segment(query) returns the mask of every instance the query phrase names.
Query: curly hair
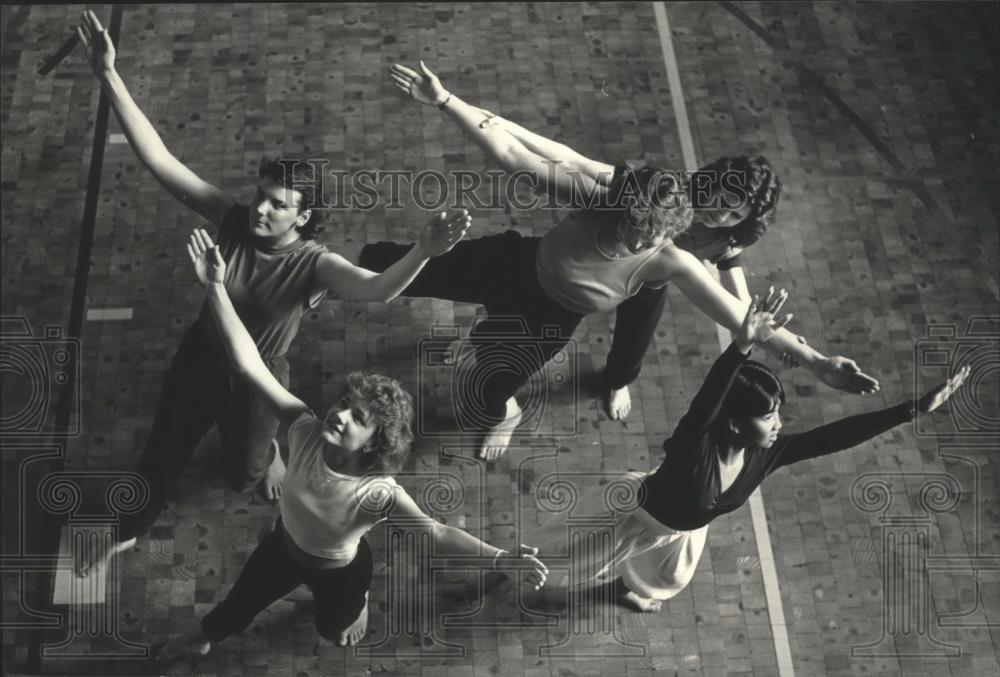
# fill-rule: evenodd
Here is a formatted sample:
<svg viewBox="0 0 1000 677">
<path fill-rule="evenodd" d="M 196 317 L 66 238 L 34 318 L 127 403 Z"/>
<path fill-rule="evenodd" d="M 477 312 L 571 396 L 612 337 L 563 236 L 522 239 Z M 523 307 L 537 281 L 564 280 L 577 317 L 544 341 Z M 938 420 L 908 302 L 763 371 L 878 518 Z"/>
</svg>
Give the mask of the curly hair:
<svg viewBox="0 0 1000 677">
<path fill-rule="evenodd" d="M 719 427 L 717 433 L 724 436 L 729 434 L 723 428 L 728 425 L 729 421 L 762 416 L 774 411 L 778 406 L 785 403 L 785 393 L 780 380 L 768 367 L 754 360 L 746 360 L 741 365 L 721 405 L 717 419 Z"/>
<path fill-rule="evenodd" d="M 636 169 L 626 166 L 620 177 L 608 190 L 612 205 L 622 210 L 623 216 L 618 225 L 620 234 L 628 230 L 636 233 L 641 241 L 649 242 L 660 236 L 672 238 L 686 230 L 692 224 L 693 212 L 683 182 L 677 174 L 663 168 L 646 166 Z"/>
<path fill-rule="evenodd" d="M 781 191 L 781 183 L 766 158 L 758 155 L 741 154 L 721 157 L 693 173 L 689 179 L 689 185 L 692 192 L 691 200 L 695 208 L 711 206 L 704 203 L 705 199 L 718 195 L 724 191 L 728 193 L 734 192 L 749 201 L 750 211 L 745 219 L 738 224 L 729 228 L 733 244 L 742 247 L 750 246 L 764 234 L 772 222 Z"/>
<path fill-rule="evenodd" d="M 323 229 L 322 196 L 323 189 L 321 168 L 313 165 L 309 159 L 286 155 L 275 157 L 263 156 L 259 164 L 257 177 L 270 179 L 286 189 L 300 192 L 301 198 L 298 208 L 299 213 L 306 210 L 311 210 L 310 219 L 298 229 L 301 238 L 309 240 L 315 239 Z"/>
<path fill-rule="evenodd" d="M 363 455 L 366 471 L 375 474 L 391 474 L 396 472 L 406 463 L 414 437 L 412 427 L 414 412 L 412 397 L 396 380 L 380 375 L 355 371 L 346 376 L 347 389 L 371 414 L 376 426 L 376 430 Z"/>
</svg>

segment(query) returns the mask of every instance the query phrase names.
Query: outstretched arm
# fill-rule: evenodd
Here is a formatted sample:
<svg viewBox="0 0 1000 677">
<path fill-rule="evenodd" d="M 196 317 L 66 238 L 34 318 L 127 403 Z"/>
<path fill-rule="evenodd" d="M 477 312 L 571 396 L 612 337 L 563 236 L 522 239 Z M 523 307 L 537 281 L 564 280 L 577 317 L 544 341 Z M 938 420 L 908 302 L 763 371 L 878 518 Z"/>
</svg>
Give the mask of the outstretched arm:
<svg viewBox="0 0 1000 677">
<path fill-rule="evenodd" d="M 610 186 L 614 172 L 614 166 L 585 156 L 566 145 L 531 131 L 501 116 L 495 115 L 483 109 L 479 109 L 481 113 L 488 118 L 488 123 L 498 124 L 519 141 L 530 151 L 548 160 L 557 161 L 591 178 L 600 186 Z"/>
<path fill-rule="evenodd" d="M 77 31 L 86 50 L 92 71 L 105 90 L 120 126 L 136 155 L 166 190 L 183 204 L 214 224 L 218 224 L 227 211 L 236 203 L 233 199 L 216 187 L 202 179 L 182 163 L 167 149 L 158 133 L 134 101 L 115 67 L 115 49 L 110 37 L 93 12 L 87 10 Z"/>
<path fill-rule="evenodd" d="M 391 77 L 396 86 L 420 103 L 437 106 L 449 115 L 469 138 L 482 148 L 492 160 L 508 172 L 523 173 L 532 179 L 537 189 L 554 195 L 573 204 L 585 204 L 588 199 L 592 199 L 601 189 L 593 178 L 533 152 L 500 125 L 490 124 L 490 118 L 478 108 L 467 103 L 443 87 L 436 75 L 420 61 L 419 72 L 398 64 L 391 68 Z"/>
<path fill-rule="evenodd" d="M 933 388 L 918 400 L 906 402 L 891 408 L 849 417 L 800 433 L 781 436 L 775 444 L 776 463 L 774 468 L 852 448 L 912 419 L 916 413 L 926 414 L 934 411 L 950 398 L 953 393 L 964 384 L 971 371 L 970 366 L 964 366 L 946 381 Z"/>
<path fill-rule="evenodd" d="M 437 554 L 448 556 L 481 557 L 488 558 L 494 568 L 515 568 L 529 571 L 529 581 L 537 589 L 544 585 L 548 571 L 547 567 L 535 557 L 538 548 L 520 545 L 516 553 L 512 553 L 489 544 L 460 529 L 443 524 L 425 514 L 405 491 L 396 491 L 394 504 L 390 513 L 390 519 L 408 526 L 427 529 L 431 532 Z"/>
<path fill-rule="evenodd" d="M 205 230 L 198 229 L 193 232 L 187 248 L 198 279 L 206 289 L 208 301 L 217 324 L 226 351 L 231 363 L 238 374 L 249 382 L 276 417 L 285 422 L 290 423 L 309 410 L 308 406 L 284 388 L 267 367 L 260 355 L 255 343 L 238 316 L 224 287 L 225 264 L 218 249 Z"/>
<path fill-rule="evenodd" d="M 447 252 L 467 233 L 471 220 L 467 210 L 462 210 L 448 217 L 444 211 L 429 222 L 422 230 L 416 244 L 398 261 L 381 273 L 377 273 L 350 263 L 346 258 L 331 252 L 322 255 L 316 265 L 317 291 L 328 290 L 339 298 L 349 300 L 386 302 L 395 298 L 409 285 L 430 258 Z"/>
<path fill-rule="evenodd" d="M 738 329 L 747 309 L 747 304 L 741 302 L 723 289 L 693 255 L 675 247 L 664 248 L 664 256 L 670 258 L 664 267 L 668 270 L 667 279 L 675 283 L 690 301 L 717 323 L 734 332 Z M 797 362 L 811 371 L 826 384 L 837 389 L 858 394 L 877 391 L 879 386 L 877 380 L 862 372 L 856 363 L 840 356 L 826 357 L 807 344 L 800 343 L 796 335 L 783 328 L 776 331 L 770 339 L 760 345 L 778 354 L 787 352 L 795 357 Z"/>
</svg>

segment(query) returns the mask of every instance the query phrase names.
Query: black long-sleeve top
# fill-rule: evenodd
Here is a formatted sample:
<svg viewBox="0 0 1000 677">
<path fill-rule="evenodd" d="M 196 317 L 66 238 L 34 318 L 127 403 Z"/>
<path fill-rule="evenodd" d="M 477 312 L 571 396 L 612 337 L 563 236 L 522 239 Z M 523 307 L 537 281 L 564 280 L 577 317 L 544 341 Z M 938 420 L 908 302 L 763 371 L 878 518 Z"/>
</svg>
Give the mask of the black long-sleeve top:
<svg viewBox="0 0 1000 677">
<path fill-rule="evenodd" d="M 731 486 L 721 493 L 718 446 L 712 438 L 711 431 L 723 402 L 740 366 L 749 357 L 731 344 L 714 363 L 700 389 L 672 435 L 663 445 L 666 456 L 659 468 L 644 479 L 640 500 L 642 507 L 661 523 L 674 529 L 687 531 L 702 527 L 721 515 L 734 511 L 742 505 L 765 478 L 781 466 L 851 448 L 911 419 L 910 409 L 905 403 L 891 408 L 849 417 L 801 433 L 780 435 L 770 448 L 748 447 L 744 453 L 744 466 Z"/>
</svg>

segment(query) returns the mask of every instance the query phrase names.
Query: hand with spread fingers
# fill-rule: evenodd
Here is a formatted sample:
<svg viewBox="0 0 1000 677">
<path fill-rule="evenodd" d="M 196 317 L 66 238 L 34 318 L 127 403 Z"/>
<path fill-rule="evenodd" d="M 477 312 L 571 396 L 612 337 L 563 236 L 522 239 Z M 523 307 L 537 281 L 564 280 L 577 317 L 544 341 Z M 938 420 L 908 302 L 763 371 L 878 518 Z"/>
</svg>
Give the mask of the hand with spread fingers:
<svg viewBox="0 0 1000 677">
<path fill-rule="evenodd" d="M 208 287 L 214 284 L 223 284 L 225 276 L 226 265 L 218 248 L 204 229 L 194 229 L 187 245 L 187 250 L 198 280 L 203 286 Z"/>
<path fill-rule="evenodd" d="M 88 10 L 84 12 L 81 24 L 76 29 L 81 42 L 87 51 L 88 61 L 92 71 L 96 77 L 101 78 L 115 70 L 116 50 L 107 30 L 103 26 L 94 13 Z"/>
<path fill-rule="evenodd" d="M 419 234 L 418 245 L 427 257 L 435 257 L 450 251 L 466 234 L 471 224 L 471 218 L 467 210 L 463 209 L 449 215 L 445 212 L 442 212 L 425 225 Z"/>
<path fill-rule="evenodd" d="M 444 88 L 439 79 L 421 60 L 419 64 L 420 73 L 400 64 L 394 64 L 390 70 L 390 76 L 396 86 L 415 100 L 426 105 L 439 106 L 448 100 L 450 93 Z"/>
<path fill-rule="evenodd" d="M 792 319 L 793 315 L 789 313 L 779 321 L 775 317 L 789 296 L 784 289 L 776 293 L 772 286 L 766 298 L 762 299 L 755 295 L 748 308 L 741 327 L 734 339 L 737 348 L 745 353 L 749 351 L 753 343 L 764 343 L 771 339 L 776 331 L 784 327 Z"/>
</svg>

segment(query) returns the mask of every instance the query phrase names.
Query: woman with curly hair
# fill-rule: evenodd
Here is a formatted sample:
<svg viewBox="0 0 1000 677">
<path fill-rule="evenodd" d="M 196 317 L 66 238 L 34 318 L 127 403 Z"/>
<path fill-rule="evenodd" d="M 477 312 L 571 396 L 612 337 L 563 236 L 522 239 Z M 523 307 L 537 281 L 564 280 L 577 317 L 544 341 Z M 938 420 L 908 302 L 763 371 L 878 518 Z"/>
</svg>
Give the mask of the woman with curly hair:
<svg viewBox="0 0 1000 677">
<path fill-rule="evenodd" d="M 781 191 L 781 182 L 765 157 L 744 153 L 719 158 L 691 174 L 687 181 L 687 194 L 693 210 L 693 222 L 686 231 L 673 238 L 673 245 L 717 267 L 722 288 L 745 304 L 750 300 L 741 252 L 759 240 L 773 222 Z M 615 327 L 607 363 L 600 380 L 601 395 L 608 415 L 615 420 L 625 419 L 631 409 L 629 386 L 637 377 L 665 305 L 666 287 L 643 286 L 640 291 L 617 306 Z M 531 169 L 529 153 L 535 155 L 549 165 L 563 167 L 568 177 L 590 181 L 589 185 L 574 184 L 577 191 L 570 193 L 570 200 L 597 201 L 628 166 L 615 166 L 589 158 L 567 146 L 526 129 L 509 120 L 482 110 L 486 118 L 481 125 L 501 125 L 524 149 L 513 148 L 505 160 L 510 171 Z M 815 351 L 793 346 L 791 350 L 770 349 L 788 366 L 821 364 Z M 807 343 L 803 337 L 795 336 L 800 345 Z"/>
<path fill-rule="evenodd" d="M 767 367 L 748 358 L 752 347 L 766 344 L 790 318 L 775 319 L 788 294 L 771 290 L 766 299 L 753 299 L 731 345 L 716 360 L 670 438 L 663 443 L 665 458 L 656 470 L 646 473 L 630 472 L 613 485 L 631 485 L 613 505 L 606 538 L 576 535 L 577 542 L 598 545 L 573 549 L 569 563 L 548 581 L 550 586 L 582 586 L 606 583 L 613 585 L 619 601 L 639 611 L 658 611 L 663 601 L 677 594 L 689 584 L 704 548 L 710 523 L 719 516 L 738 510 L 766 478 L 783 466 L 853 448 L 920 415 L 936 411 L 971 374 L 968 365 L 921 397 L 889 408 L 852 416 L 799 433 L 783 433 L 779 409 L 786 400 L 781 382 Z M 555 557 L 555 544 L 566 541 L 565 518 L 560 517 L 529 533 L 534 542 L 549 544 L 544 556 Z M 604 489 L 582 496 L 580 514 L 597 515 L 609 513 Z"/>
<path fill-rule="evenodd" d="M 534 175 L 538 188 L 577 208 L 542 238 L 521 238 L 516 232 L 464 242 L 428 265 L 401 294 L 405 296 L 425 296 L 485 304 L 488 315 L 522 315 L 536 339 L 542 326 L 556 324 L 561 332 L 556 342 L 547 337 L 536 359 L 512 358 L 499 368 L 494 360 L 477 376 L 475 398 L 481 398 L 487 433 L 479 453 L 483 459 L 492 460 L 503 454 L 522 415 L 514 396 L 517 388 L 566 342 L 584 315 L 614 309 L 646 288 L 659 289 L 673 282 L 697 308 L 730 330 L 739 329 L 747 304 L 722 289 L 694 256 L 671 241 L 691 225 L 691 203 L 676 175 L 664 169 L 624 167 L 606 177 L 607 185 L 563 163 L 551 161 L 532 151 L 490 116 L 447 90 L 421 61 L 420 72 L 395 64 L 390 75 L 396 85 L 417 101 L 443 110 L 495 161 L 509 171 Z M 878 388 L 877 381 L 862 373 L 854 362 L 841 357 L 828 358 L 797 341 L 794 335 L 781 328 L 773 340 L 778 352 L 790 352 L 828 384 L 852 392 L 871 392 Z M 383 242 L 364 247 L 359 263 L 374 270 L 382 270 L 405 255 L 408 246 Z M 730 220 L 748 218 L 751 205 L 727 207 L 734 214 L 715 214 L 713 224 L 730 225 Z M 489 320 L 476 326 L 476 332 L 500 333 Z M 760 202 L 759 211 L 764 215 L 766 203 Z"/>
<path fill-rule="evenodd" d="M 411 397 L 395 380 L 382 376 L 355 372 L 347 376 L 347 394 L 321 418 L 280 383 L 268 369 L 251 336 L 237 314 L 226 290 L 226 263 L 205 230 L 195 230 L 187 247 L 199 281 L 206 288 L 208 305 L 233 368 L 276 418 L 288 424 L 289 462 L 280 501 L 280 516 L 273 532 L 257 546 L 225 600 L 202 618 L 198 631 L 169 643 L 159 656 L 166 660 L 185 650 L 205 655 L 214 644 L 245 629 L 259 612 L 304 582 L 314 592 L 317 630 L 323 639 L 339 645 L 356 644 L 365 634 L 368 619 L 367 596 L 372 574 L 371 552 L 363 535 L 381 521 L 396 520 L 430 531 L 435 554 L 478 559 L 478 563 L 528 570 L 528 580 L 537 589 L 544 584 L 548 569 L 532 555 L 538 550 L 522 545 L 513 553 L 494 547 L 457 528 L 441 524 L 424 513 L 393 477 L 406 461 L 413 438 Z"/>
<path fill-rule="evenodd" d="M 254 196 L 244 205 L 195 174 L 167 149 L 156 130 L 135 103 L 115 67 L 115 47 L 93 12 L 87 12 L 78 30 L 95 76 L 101 82 L 123 131 L 136 155 L 168 192 L 188 208 L 218 226 L 218 241 L 228 265 L 227 289 L 270 371 L 287 386 L 289 369 L 285 354 L 299 330 L 301 316 L 328 292 L 340 299 L 388 302 L 396 296 L 430 258 L 445 251 L 463 236 L 470 222 L 466 213 L 433 220 L 422 229 L 419 240 L 407 257 L 379 274 L 356 266 L 314 240 L 321 229 L 322 178 L 318 169 L 294 158 L 266 158 L 260 163 Z M 227 482 L 237 492 L 260 486 L 266 498 L 278 498 L 285 469 L 274 438 L 279 424 L 256 395 L 235 379 L 221 353 L 221 342 L 205 306 L 196 322 L 186 332 L 167 372 L 152 429 L 136 468 L 148 487 L 149 499 L 139 512 L 123 516 L 113 546 L 101 552 L 77 549 L 76 573 L 83 576 L 115 554 L 127 549 L 151 528 L 165 504 L 167 493 L 212 425 L 218 427 Z"/>
</svg>

